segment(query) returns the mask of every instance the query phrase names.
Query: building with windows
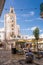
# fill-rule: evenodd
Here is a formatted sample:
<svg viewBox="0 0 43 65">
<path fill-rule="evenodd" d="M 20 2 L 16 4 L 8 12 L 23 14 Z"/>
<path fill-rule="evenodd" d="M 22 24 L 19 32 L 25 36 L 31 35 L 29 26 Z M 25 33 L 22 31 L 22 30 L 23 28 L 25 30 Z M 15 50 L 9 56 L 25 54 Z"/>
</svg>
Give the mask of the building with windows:
<svg viewBox="0 0 43 65">
<path fill-rule="evenodd" d="M 10 40 L 20 35 L 20 29 L 19 25 L 17 25 L 16 19 L 16 15 L 14 11 L 14 8 L 11 7 L 9 13 L 5 14 L 4 20 L 5 26 L 5 38 L 8 40 Z"/>
</svg>

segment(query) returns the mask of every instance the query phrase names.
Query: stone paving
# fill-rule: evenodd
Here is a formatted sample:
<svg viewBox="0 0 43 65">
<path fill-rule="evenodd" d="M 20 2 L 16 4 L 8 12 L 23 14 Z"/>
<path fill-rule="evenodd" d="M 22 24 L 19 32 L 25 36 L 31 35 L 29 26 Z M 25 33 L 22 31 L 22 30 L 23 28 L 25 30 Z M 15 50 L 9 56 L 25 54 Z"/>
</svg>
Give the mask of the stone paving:
<svg viewBox="0 0 43 65">
<path fill-rule="evenodd" d="M 12 51 L 0 50 L 0 65 L 39 65 L 36 63 L 30 63 L 28 64 L 24 61 L 25 57 L 24 55 L 12 55 L 11 52 Z M 34 60 L 39 63 L 41 65 L 43 65 L 43 58 L 39 59 Z"/>
</svg>

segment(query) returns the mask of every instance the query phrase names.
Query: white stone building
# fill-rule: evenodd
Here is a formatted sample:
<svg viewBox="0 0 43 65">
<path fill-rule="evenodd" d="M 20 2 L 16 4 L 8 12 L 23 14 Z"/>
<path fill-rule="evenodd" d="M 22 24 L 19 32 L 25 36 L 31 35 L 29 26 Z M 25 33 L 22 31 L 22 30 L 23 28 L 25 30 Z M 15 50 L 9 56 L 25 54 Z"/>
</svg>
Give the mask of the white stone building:
<svg viewBox="0 0 43 65">
<path fill-rule="evenodd" d="M 20 34 L 19 28 L 20 29 L 19 25 L 17 25 L 16 20 L 16 15 L 14 11 L 14 8 L 10 8 L 10 12 L 6 14 L 5 15 L 4 19 L 5 27 L 5 36 L 7 40 L 13 39 L 14 38 Z"/>
</svg>

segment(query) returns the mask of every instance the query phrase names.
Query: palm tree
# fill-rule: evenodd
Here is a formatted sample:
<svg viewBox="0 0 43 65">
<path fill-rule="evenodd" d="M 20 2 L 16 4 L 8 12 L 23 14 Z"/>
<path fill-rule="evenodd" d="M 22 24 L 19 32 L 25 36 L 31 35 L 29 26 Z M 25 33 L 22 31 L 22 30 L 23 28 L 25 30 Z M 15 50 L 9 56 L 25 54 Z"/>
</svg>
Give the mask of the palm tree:
<svg viewBox="0 0 43 65">
<path fill-rule="evenodd" d="M 38 46 L 39 34 L 39 28 L 37 27 L 33 30 L 33 34 L 35 38 L 35 39 L 37 42 L 37 52 L 38 50 Z"/>
</svg>

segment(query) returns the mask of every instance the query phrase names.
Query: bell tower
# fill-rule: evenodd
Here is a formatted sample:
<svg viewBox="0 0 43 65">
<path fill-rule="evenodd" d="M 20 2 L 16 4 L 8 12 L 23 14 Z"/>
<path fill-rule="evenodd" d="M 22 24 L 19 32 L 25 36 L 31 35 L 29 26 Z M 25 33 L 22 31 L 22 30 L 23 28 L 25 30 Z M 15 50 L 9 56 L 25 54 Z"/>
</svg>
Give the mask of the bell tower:
<svg viewBox="0 0 43 65">
<path fill-rule="evenodd" d="M 10 13 L 14 13 L 14 8 L 10 7 Z"/>
</svg>

